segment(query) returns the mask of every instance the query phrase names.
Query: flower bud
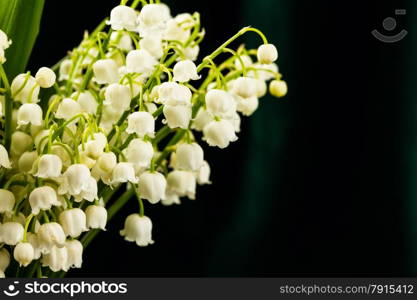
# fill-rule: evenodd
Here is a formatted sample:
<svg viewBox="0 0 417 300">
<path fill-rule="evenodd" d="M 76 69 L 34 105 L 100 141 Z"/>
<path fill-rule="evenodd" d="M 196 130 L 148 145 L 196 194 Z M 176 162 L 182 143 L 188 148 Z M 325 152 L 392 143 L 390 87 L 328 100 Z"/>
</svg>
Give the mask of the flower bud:
<svg viewBox="0 0 417 300">
<path fill-rule="evenodd" d="M 51 209 L 52 206 L 59 206 L 62 204 L 57 200 L 57 195 L 54 189 L 48 186 L 45 186 L 36 188 L 30 193 L 29 198 L 29 202 L 32 210 L 32 214 L 37 215 L 40 211 L 41 210 L 47 210 Z"/>
<path fill-rule="evenodd" d="M 95 98 L 90 91 L 81 92 L 77 100 L 81 107 L 83 112 L 85 112 L 89 114 L 94 114 L 97 112 L 98 104 L 97 100 Z"/>
<path fill-rule="evenodd" d="M 4 272 L 6 270 L 10 263 L 10 255 L 6 248 L 2 248 L 1 250 L 0 248 L 0 271 Z"/>
<path fill-rule="evenodd" d="M 137 133 L 138 137 L 142 138 L 146 135 L 152 137 L 154 136 L 155 126 L 155 121 L 153 117 L 150 113 L 141 111 L 139 112 L 135 112 L 129 115 L 128 120 L 128 126 L 126 130 L 127 134 Z"/>
<path fill-rule="evenodd" d="M 82 262 L 83 247 L 80 241 L 73 239 L 75 240 L 70 240 L 66 242 L 65 247 L 67 250 L 67 268 L 81 268 Z"/>
<path fill-rule="evenodd" d="M 192 110 L 190 106 L 180 105 L 175 106 L 171 105 L 165 105 L 163 109 L 163 112 L 165 117 L 165 121 L 170 128 L 180 128 L 187 129 L 189 125 L 192 115 Z"/>
<path fill-rule="evenodd" d="M 77 208 L 72 208 L 74 209 L 64 210 L 59 216 L 59 222 L 61 225 L 66 236 L 70 236 L 74 238 L 78 237 L 82 232 L 87 231 L 86 222 L 86 215 L 81 209 Z"/>
<path fill-rule="evenodd" d="M 111 25 L 112 30 L 121 30 L 125 29 L 129 31 L 133 31 L 136 29 L 137 25 L 137 18 L 136 11 L 130 7 L 124 5 L 120 5 L 113 8 L 110 14 L 110 20 L 106 22 L 108 23 L 106 24 Z"/>
<path fill-rule="evenodd" d="M 187 82 L 191 80 L 197 80 L 201 78 L 202 77 L 197 74 L 197 68 L 195 64 L 190 60 L 184 60 L 176 63 L 173 69 L 173 73 L 174 75 L 173 79 L 174 81 L 183 82 Z"/>
<path fill-rule="evenodd" d="M 157 172 L 150 172 L 148 171 L 141 174 L 139 178 L 138 190 L 141 198 L 148 200 L 150 203 L 155 204 L 161 200 L 164 196 L 167 183 L 165 177 L 161 173 Z"/>
<path fill-rule="evenodd" d="M 32 170 L 33 166 L 33 165 L 37 159 L 38 158 L 37 151 L 34 151 L 30 152 L 24 152 L 20 157 L 18 161 L 18 165 L 19 171 L 24 173 L 28 173 Z"/>
<path fill-rule="evenodd" d="M 125 162 L 121 162 L 117 164 L 113 170 L 112 175 L 112 182 L 113 184 L 129 182 L 135 183 L 139 182 L 135 175 L 135 171 L 132 163 Z"/>
<path fill-rule="evenodd" d="M 203 150 L 199 144 L 195 143 L 185 144 L 185 143 L 179 145 L 176 151 L 176 167 L 180 169 L 192 171 L 196 171 L 202 166 L 204 159 L 204 154 Z"/>
<path fill-rule="evenodd" d="M 256 96 L 257 98 L 261 98 L 261 97 L 265 96 L 265 95 L 267 91 L 267 86 L 264 80 L 258 79 L 253 79 L 255 80 L 256 88 Z"/>
<path fill-rule="evenodd" d="M 234 127 L 229 121 L 225 120 L 218 121 L 212 121 L 205 127 L 203 131 L 204 135 L 203 139 L 211 146 L 216 146 L 220 148 L 226 148 L 230 142 L 233 142 L 237 140 L 237 136 L 235 134 Z"/>
<path fill-rule="evenodd" d="M 205 184 L 211 184 L 210 178 L 210 174 L 211 172 L 210 167 L 207 161 L 203 161 L 203 163 L 197 173 L 197 180 L 198 184 L 202 185 Z"/>
<path fill-rule="evenodd" d="M 15 259 L 19 264 L 21 266 L 25 267 L 29 265 L 32 261 L 34 258 L 34 251 L 33 247 L 30 243 L 26 242 L 21 242 L 16 245 L 16 246 L 13 253 Z"/>
<path fill-rule="evenodd" d="M 0 167 L 3 167 L 9 169 L 11 168 L 11 164 L 10 162 L 8 153 L 4 146 L 0 144 Z"/>
<path fill-rule="evenodd" d="M 107 211 L 103 206 L 95 205 L 92 205 L 88 206 L 85 212 L 86 216 L 86 223 L 88 228 L 95 229 L 100 229 L 105 230 L 105 228 L 107 221 Z"/>
<path fill-rule="evenodd" d="M 112 152 L 107 152 L 109 153 L 104 153 L 98 158 L 97 163 L 97 164 L 102 171 L 107 173 L 112 172 L 117 163 L 117 159 L 116 155 Z"/>
<path fill-rule="evenodd" d="M 236 110 L 236 105 L 235 101 L 232 96 L 232 95 L 225 91 L 216 89 L 212 89 L 207 92 L 205 99 L 207 111 L 211 113 L 216 116 L 222 116 L 234 113 Z"/>
<path fill-rule="evenodd" d="M 131 242 L 135 242 L 139 246 L 146 246 L 155 242 L 152 239 L 152 221 L 146 216 L 141 216 L 138 214 L 131 214 L 126 218 L 125 222 L 124 229 L 120 231 L 120 234 L 126 238 L 124 239 Z"/>
<path fill-rule="evenodd" d="M 52 154 L 45 154 L 40 157 L 38 163 L 38 170 L 35 176 L 42 178 L 56 178 L 60 176 L 61 174 L 62 166 L 62 162 L 59 156 Z"/>
<path fill-rule="evenodd" d="M 269 90 L 271 94 L 272 95 L 279 98 L 284 97 L 287 93 L 288 89 L 287 84 L 285 81 L 281 80 L 274 80 L 272 81 L 271 81 L 269 86 Z"/>
<path fill-rule="evenodd" d="M 16 222 L 6 222 L 0 226 L 0 242 L 4 243 L 8 245 L 15 245 L 19 243 L 19 242 L 23 240 L 24 233 L 24 229 L 22 225 L 20 223 Z"/>
<path fill-rule="evenodd" d="M 110 59 L 102 59 L 97 61 L 96 61 L 93 66 L 94 75 L 95 81 L 99 84 L 109 84 L 117 82 L 119 79 L 118 66 L 116 62 L 114 60 Z"/>
<path fill-rule="evenodd" d="M 19 156 L 26 151 L 30 150 L 31 149 L 33 144 L 33 140 L 31 136 L 21 131 L 16 131 L 12 134 L 11 141 L 11 152 L 12 156 Z"/>
<path fill-rule="evenodd" d="M 167 190 L 172 191 L 176 194 L 181 197 L 186 196 L 191 199 L 195 199 L 196 181 L 195 175 L 193 173 L 188 171 L 174 170 L 167 175 Z"/>
<path fill-rule="evenodd" d="M 82 108 L 80 104 L 76 101 L 70 98 L 64 98 L 60 103 L 58 106 L 57 111 L 55 115 L 55 117 L 61 119 L 68 120 L 80 113 L 82 112 Z"/>
<path fill-rule="evenodd" d="M 52 246 L 49 252 L 42 257 L 42 266 L 45 267 L 49 267 L 53 272 L 64 271 L 68 271 L 68 267 L 67 263 L 68 259 L 68 251 L 66 247 L 62 247 Z"/>
<path fill-rule="evenodd" d="M 56 76 L 54 72 L 54 71 L 49 68 L 45 67 L 41 67 L 38 71 L 35 76 L 36 80 L 40 87 L 45 88 L 49 88 L 53 86 L 56 80 Z"/>
<path fill-rule="evenodd" d="M 42 125 L 42 109 L 39 105 L 32 103 L 25 103 L 18 109 L 17 118 L 17 122 L 18 126 L 20 126 L 30 124 L 37 126 Z"/>
<path fill-rule="evenodd" d="M 66 59 L 62 61 L 59 68 L 59 76 L 58 81 L 68 80 L 69 78 L 69 74 L 72 68 L 72 66 L 73 64 L 71 59 Z"/>
<path fill-rule="evenodd" d="M 142 139 L 133 139 L 129 144 L 125 151 L 125 154 L 127 161 L 139 167 L 149 167 L 154 154 L 154 150 L 152 144 L 153 143 L 143 141 Z"/>
<path fill-rule="evenodd" d="M 97 159 L 102 155 L 107 144 L 107 138 L 104 134 L 100 132 L 101 133 L 96 133 L 93 135 L 93 139 L 88 141 L 85 145 L 85 154 L 94 159 Z"/>
<path fill-rule="evenodd" d="M 141 50 L 133 50 L 128 53 L 126 57 L 126 64 L 127 72 L 132 73 L 138 73 L 146 75 L 144 76 L 150 75 L 153 70 L 155 66 L 158 62 L 149 52 L 144 49 L 139 49 Z"/>
<path fill-rule="evenodd" d="M 0 189 L 0 213 L 8 212 L 12 212 L 15 204 L 15 197 L 13 193 L 5 189 Z"/>
<path fill-rule="evenodd" d="M 103 103 L 104 105 L 108 105 L 119 111 L 124 111 L 130 108 L 131 96 L 131 94 L 129 86 L 123 85 L 116 83 L 114 83 L 109 85 L 106 89 L 105 94 L 105 100 Z"/>
<path fill-rule="evenodd" d="M 278 57 L 278 53 L 276 47 L 272 44 L 264 44 L 260 46 L 259 47 L 257 51 L 257 57 L 259 62 L 263 64 L 270 64 L 276 61 Z"/>
<path fill-rule="evenodd" d="M 132 41 L 130 35 L 126 32 L 120 31 L 114 32 L 113 31 L 110 37 L 111 44 L 114 45 L 119 49 L 123 51 L 128 51 L 132 50 Z"/>
<path fill-rule="evenodd" d="M 12 97 L 15 101 L 19 101 L 23 103 L 35 103 L 39 102 L 38 96 L 40 88 L 36 81 L 34 77 L 27 74 L 19 74 L 13 79 L 11 86 L 11 91 Z"/>
</svg>

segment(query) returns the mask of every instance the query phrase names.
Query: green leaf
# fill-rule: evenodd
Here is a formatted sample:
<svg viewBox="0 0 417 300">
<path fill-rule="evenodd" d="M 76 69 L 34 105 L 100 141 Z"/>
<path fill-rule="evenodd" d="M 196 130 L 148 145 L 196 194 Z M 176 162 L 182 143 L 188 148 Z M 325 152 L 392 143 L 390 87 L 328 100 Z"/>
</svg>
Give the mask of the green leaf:
<svg viewBox="0 0 417 300">
<path fill-rule="evenodd" d="M 11 80 L 17 75 L 24 72 L 37 36 L 39 31 L 39 27 L 44 4 L 44 0 L 0 0 L 0 29 L 4 31 L 12 41 L 12 45 L 5 51 L 7 61 L 4 65 L 9 80 Z"/>
</svg>

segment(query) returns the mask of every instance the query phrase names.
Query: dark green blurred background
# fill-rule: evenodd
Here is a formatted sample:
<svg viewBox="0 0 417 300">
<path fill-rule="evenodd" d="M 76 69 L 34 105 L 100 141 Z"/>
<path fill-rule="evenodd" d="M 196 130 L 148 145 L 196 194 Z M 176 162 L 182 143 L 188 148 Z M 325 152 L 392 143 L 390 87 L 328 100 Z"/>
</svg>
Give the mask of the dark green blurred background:
<svg viewBox="0 0 417 300">
<path fill-rule="evenodd" d="M 147 206 L 147 213 L 154 221 L 155 246 L 140 248 L 124 241 L 118 234 L 125 216 L 135 209 L 135 201 L 110 223 L 107 233 L 102 233 L 84 255 L 84 269 L 72 271 L 71 276 L 323 276 L 417 276 L 417 65 L 417 1 L 341 1 L 277 0 L 205 1 L 177 0 L 167 2 L 175 13 L 200 11 L 207 35 L 200 58 L 215 49 L 218 45 L 245 25 L 251 25 L 261 29 L 278 48 L 280 69 L 289 85 L 289 95 L 282 101 L 266 96 L 254 116 L 244 121 L 240 139 L 224 151 L 206 147 L 206 155 L 213 169 L 213 185 L 199 188 L 197 201 L 186 201 L 179 207 Z M 42 65 L 52 65 L 80 41 L 84 29 L 93 29 L 118 1 L 60 1 L 46 0 L 40 35 L 30 62 L 32 70 Z M 409 33 L 402 41 L 392 44 L 381 43 L 370 34 L 374 28 L 385 34 L 394 34 L 405 28 Z M 391 32 L 384 31 L 381 21 L 390 16 L 397 20 L 397 28 Z M 260 41 L 251 36 L 241 41 L 256 47 Z M 394 9 L 407 9 L 406 16 L 394 16 Z"/>
</svg>

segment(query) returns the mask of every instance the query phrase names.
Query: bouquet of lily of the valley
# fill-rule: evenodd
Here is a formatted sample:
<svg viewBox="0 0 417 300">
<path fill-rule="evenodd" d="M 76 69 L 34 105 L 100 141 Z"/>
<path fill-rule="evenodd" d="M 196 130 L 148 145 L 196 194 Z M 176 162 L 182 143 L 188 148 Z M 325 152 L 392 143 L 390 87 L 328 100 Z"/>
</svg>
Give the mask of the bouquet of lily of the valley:
<svg viewBox="0 0 417 300">
<path fill-rule="evenodd" d="M 145 215 L 145 205 L 165 205 L 180 204 L 180 198 L 195 199 L 196 185 L 210 184 L 210 165 L 204 158 L 203 143 L 223 149 L 236 140 L 242 116 L 251 116 L 268 89 L 273 96 L 283 97 L 288 89 L 275 63 L 278 57 L 277 50 L 257 28 L 245 27 L 198 63 L 199 45 L 204 36 L 199 14 L 183 13 L 173 17 L 165 4 L 123 0 L 93 32 L 85 34 L 80 44 L 52 68 L 42 67 L 33 74 L 26 72 L 9 79 L 2 64 L 15 55 L 7 49 L 13 42 L 4 31 L 0 31 L 1 118 L 0 177 L 0 275 L 51 277 L 63 276 L 69 269 L 82 267 L 82 252 L 100 230 L 105 230 L 107 222 L 129 201 L 137 201 L 139 208 L 126 218 L 124 224 L 116 224 L 125 240 L 144 246 L 154 243 L 151 233 L 152 221 Z M 260 36 L 262 44 L 258 49 L 229 48 L 229 44 L 247 32 L 254 32 Z M 220 54 L 227 59 L 221 62 L 215 62 Z"/>
</svg>

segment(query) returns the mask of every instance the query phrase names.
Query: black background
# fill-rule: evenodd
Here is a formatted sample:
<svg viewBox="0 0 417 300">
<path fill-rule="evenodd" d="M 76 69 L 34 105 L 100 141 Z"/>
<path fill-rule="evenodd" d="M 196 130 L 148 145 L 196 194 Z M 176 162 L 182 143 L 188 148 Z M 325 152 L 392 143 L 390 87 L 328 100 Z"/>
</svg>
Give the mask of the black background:
<svg viewBox="0 0 417 300">
<path fill-rule="evenodd" d="M 251 121 L 245 119 L 239 140 L 223 151 L 206 147 L 206 156 L 212 167 L 212 185 L 199 188 L 196 201 L 184 201 L 183 205 L 173 207 L 147 206 L 147 214 L 153 219 L 155 244 L 145 249 L 124 241 L 118 233 L 126 215 L 136 210 L 136 202 L 126 206 L 85 252 L 83 269 L 70 271 L 70 276 L 295 276 L 407 276 L 412 274 L 408 256 L 410 245 L 405 214 L 407 204 L 404 199 L 403 174 L 404 164 L 399 146 L 408 138 L 402 131 L 405 93 L 403 87 L 406 71 L 410 67 L 406 58 L 417 55 L 409 52 L 406 42 L 389 45 L 377 41 L 369 34 L 372 29 L 382 29 L 382 19 L 392 15 L 395 8 L 408 8 L 406 1 L 297 1 L 281 1 L 288 20 L 284 25 L 277 19 L 276 26 L 285 26 L 272 42 L 279 44 L 281 37 L 289 43 L 280 47 L 280 68 L 290 86 L 288 98 L 276 102 L 276 109 L 288 113 L 287 138 L 280 164 L 275 166 L 282 174 L 264 201 L 272 202 L 264 231 L 248 237 L 249 248 L 231 243 L 226 247 L 237 247 L 232 251 L 214 254 L 221 247 L 218 237 L 230 224 L 230 216 L 236 213 L 239 206 L 247 156 L 245 151 L 252 141 L 250 135 L 245 133 Z M 40 35 L 29 66 L 32 71 L 43 65 L 52 65 L 79 42 L 85 29 L 92 30 L 110 11 L 117 1 L 46 1 Z M 177 0 L 168 2 L 173 13 L 200 11 L 207 34 L 200 57 L 208 53 L 243 26 L 247 24 L 251 5 L 256 6 L 263 1 L 234 1 L 203 1 Z M 238 268 L 228 267 L 227 261 L 235 259 L 229 253 L 247 251 Z M 398 17 L 398 28 L 405 27 L 411 16 Z M 260 168 L 260 179 L 276 175 Z M 278 30 L 272 25 L 264 33 L 273 34 Z M 270 11 L 267 15 L 274 20 L 276 12 Z"/>
</svg>

